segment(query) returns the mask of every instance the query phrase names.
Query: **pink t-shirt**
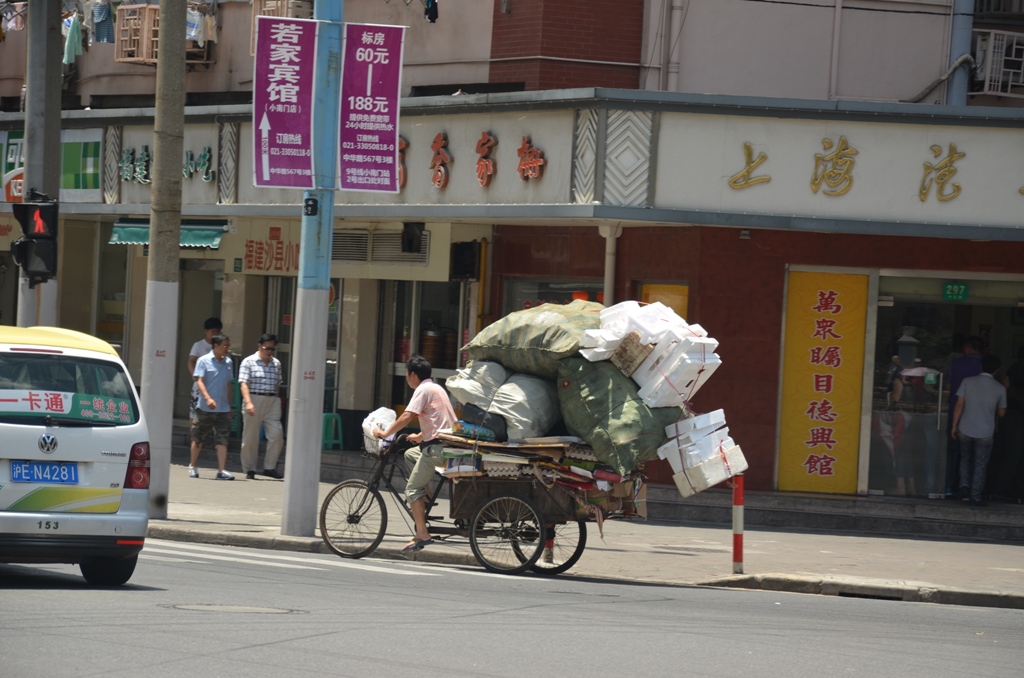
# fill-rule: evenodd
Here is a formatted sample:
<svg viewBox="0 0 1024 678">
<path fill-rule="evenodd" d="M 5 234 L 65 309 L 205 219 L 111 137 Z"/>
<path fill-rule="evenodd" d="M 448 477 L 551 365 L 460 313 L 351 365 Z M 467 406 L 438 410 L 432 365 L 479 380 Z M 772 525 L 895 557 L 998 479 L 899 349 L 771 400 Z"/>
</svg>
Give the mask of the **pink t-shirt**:
<svg viewBox="0 0 1024 678">
<path fill-rule="evenodd" d="M 452 427 L 457 420 L 446 391 L 431 379 L 425 379 L 417 386 L 406 410 L 417 415 L 424 441 L 434 440 L 441 430 Z"/>
</svg>

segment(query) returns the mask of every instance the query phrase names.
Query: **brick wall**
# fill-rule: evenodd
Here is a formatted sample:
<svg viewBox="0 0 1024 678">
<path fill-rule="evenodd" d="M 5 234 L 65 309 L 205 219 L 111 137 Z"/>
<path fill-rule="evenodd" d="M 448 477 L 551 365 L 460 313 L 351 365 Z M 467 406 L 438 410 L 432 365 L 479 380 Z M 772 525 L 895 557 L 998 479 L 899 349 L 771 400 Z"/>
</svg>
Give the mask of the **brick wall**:
<svg viewBox="0 0 1024 678">
<path fill-rule="evenodd" d="M 498 0 L 494 4 L 494 14 L 491 59 L 517 59 L 512 61 L 500 61 L 490 64 L 490 82 L 525 82 L 527 90 L 580 87 L 595 87 L 638 88 L 639 67 L 581 63 L 593 61 L 637 64 L 640 60 L 643 26 L 643 3 L 636 0 L 512 0 L 512 14 L 501 13 Z M 561 61 L 536 58 L 540 56 L 580 61 Z"/>
<path fill-rule="evenodd" d="M 702 324 L 719 342 L 723 364 L 697 395 L 693 404 L 698 413 L 724 407 L 732 436 L 740 442 L 752 467 L 747 474 L 748 490 L 771 490 L 775 453 L 784 282 L 787 263 L 803 265 L 1012 273 L 1024 273 L 1024 243 L 975 242 L 929 238 L 890 237 L 752 230 L 749 239 L 739 239 L 739 230 L 707 227 L 645 228 L 625 228 L 618 242 L 616 300 L 637 299 L 639 282 L 689 283 L 690 293 L 688 321 Z M 495 230 L 492 308 L 500 315 L 503 277 L 522 275 L 550 278 L 565 277 L 603 279 L 604 242 L 595 228 L 505 227 Z M 671 474 L 662 461 L 647 465 L 653 482 L 671 483 Z"/>
</svg>

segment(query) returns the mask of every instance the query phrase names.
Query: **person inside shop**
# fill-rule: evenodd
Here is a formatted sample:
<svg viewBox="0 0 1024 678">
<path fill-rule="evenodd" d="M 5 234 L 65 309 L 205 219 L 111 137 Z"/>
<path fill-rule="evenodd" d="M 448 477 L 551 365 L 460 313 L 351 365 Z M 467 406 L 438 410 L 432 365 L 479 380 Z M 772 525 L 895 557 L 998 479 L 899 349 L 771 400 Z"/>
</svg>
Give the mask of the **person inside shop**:
<svg viewBox="0 0 1024 678">
<path fill-rule="evenodd" d="M 982 339 L 978 336 L 970 336 L 965 339 L 962 348 L 962 357 L 953 360 L 950 366 L 949 380 L 950 388 L 947 413 L 949 430 L 952 434 L 953 415 L 958 398 L 957 393 L 961 384 L 965 378 L 981 374 L 981 358 L 984 347 Z M 958 474 L 960 467 L 960 447 L 952 436 L 948 437 L 947 448 L 945 490 L 945 497 L 950 498 L 956 498 L 955 489 L 963 483 L 958 483 Z M 954 352 L 959 347 L 954 346 Z"/>
<path fill-rule="evenodd" d="M 241 463 L 247 479 L 254 479 L 258 468 L 263 468 L 260 475 L 283 480 L 283 476 L 276 468 L 283 445 L 283 430 L 281 422 L 281 402 L 279 391 L 282 380 L 281 362 L 275 356 L 277 338 L 275 334 L 265 333 L 259 337 L 257 352 L 241 360 L 238 381 L 243 403 L 243 436 L 241 448 Z M 267 441 L 264 466 L 257 467 L 261 426 Z"/>
<path fill-rule="evenodd" d="M 995 473 L 993 490 L 998 492 L 1006 501 L 1024 502 L 1024 344 L 1018 347 L 1015 361 L 1005 372 L 1002 382 L 1007 390 L 1007 411 L 1002 423 L 1003 465 L 1001 469 L 994 469 Z"/>
<path fill-rule="evenodd" d="M 951 437 L 960 444 L 960 498 L 974 506 L 985 506 L 984 493 L 987 469 L 993 446 L 997 417 L 1002 417 L 1006 414 L 1007 401 L 1006 388 L 994 377 L 1002 362 L 996 355 L 985 355 L 981 362 L 981 374 L 964 379 L 959 386 L 951 429 Z"/>
<path fill-rule="evenodd" d="M 889 404 L 892 408 L 897 406 L 901 398 L 904 383 L 901 374 L 904 368 L 901 363 L 898 355 L 893 355 L 887 373 L 887 386 L 890 396 Z"/>
<path fill-rule="evenodd" d="M 415 524 L 414 538 L 401 550 L 406 551 L 419 550 L 433 543 L 426 521 L 426 489 L 434 473 L 435 467 L 443 465 L 443 444 L 437 439 L 440 432 L 453 426 L 457 420 L 448 395 L 444 388 L 432 380 L 432 366 L 421 356 L 412 356 L 406 364 L 406 382 L 414 391 L 409 403 L 400 416 L 386 429 L 374 429 L 375 438 L 386 439 L 405 428 L 415 419 L 419 420 L 420 432 L 408 436 L 409 441 L 417 445 L 405 451 L 404 463 L 407 473 L 406 500 L 412 511 Z"/>
</svg>

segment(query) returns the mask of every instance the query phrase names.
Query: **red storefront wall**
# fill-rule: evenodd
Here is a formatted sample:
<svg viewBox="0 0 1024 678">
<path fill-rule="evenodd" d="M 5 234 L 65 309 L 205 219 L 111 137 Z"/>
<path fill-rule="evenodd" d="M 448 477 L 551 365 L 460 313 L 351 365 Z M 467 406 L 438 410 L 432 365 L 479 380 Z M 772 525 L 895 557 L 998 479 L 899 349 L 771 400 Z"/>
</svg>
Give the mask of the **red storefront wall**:
<svg viewBox="0 0 1024 678">
<path fill-rule="evenodd" d="M 785 265 L 830 266 L 1024 274 L 1024 243 L 966 241 L 962 240 L 751 230 L 749 239 L 740 239 L 740 230 L 704 227 L 643 228 L 625 228 L 617 246 L 616 301 L 636 298 L 639 282 L 687 283 L 690 287 L 689 322 L 699 323 L 721 343 L 718 352 L 724 362 L 692 402 L 697 413 L 724 408 L 732 437 L 741 445 L 750 464 L 746 485 L 750 490 L 772 490 L 776 434 L 776 422 Z M 595 228 L 503 227 L 495 228 L 491 309 L 500 314 L 504 277 L 603 278 L 605 244 Z M 671 483 L 671 474 L 661 461 L 647 466 L 653 482 Z"/>
</svg>

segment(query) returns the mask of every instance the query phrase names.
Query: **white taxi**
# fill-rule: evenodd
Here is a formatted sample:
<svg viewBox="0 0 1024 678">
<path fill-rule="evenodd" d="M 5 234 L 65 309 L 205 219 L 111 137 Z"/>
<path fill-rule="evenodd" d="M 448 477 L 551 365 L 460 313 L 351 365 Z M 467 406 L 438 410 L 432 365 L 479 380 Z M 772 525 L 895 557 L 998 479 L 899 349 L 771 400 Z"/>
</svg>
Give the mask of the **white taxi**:
<svg viewBox="0 0 1024 678">
<path fill-rule="evenodd" d="M 133 574 L 148 528 L 150 461 L 148 433 L 137 393 L 123 362 L 109 344 L 89 335 L 54 327 L 0 327 L 0 563 L 76 563 L 89 584 L 104 586 L 124 585 Z"/>
</svg>

